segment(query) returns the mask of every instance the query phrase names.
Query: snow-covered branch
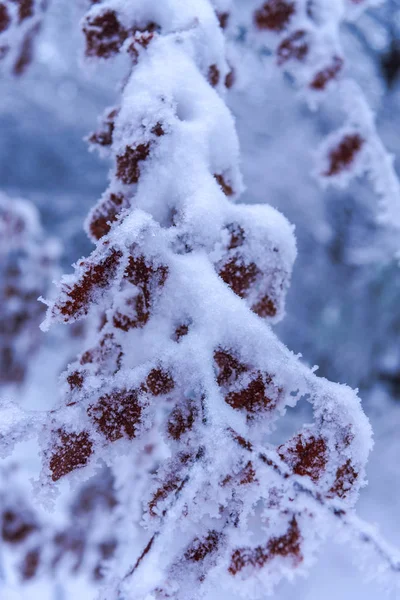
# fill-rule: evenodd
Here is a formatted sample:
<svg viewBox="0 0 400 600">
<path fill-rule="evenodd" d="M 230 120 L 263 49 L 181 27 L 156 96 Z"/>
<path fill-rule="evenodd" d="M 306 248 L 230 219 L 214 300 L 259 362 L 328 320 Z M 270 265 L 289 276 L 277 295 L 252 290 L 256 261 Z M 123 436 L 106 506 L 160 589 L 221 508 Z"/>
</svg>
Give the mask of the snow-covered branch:
<svg viewBox="0 0 400 600">
<path fill-rule="evenodd" d="M 97 314 L 102 322 L 94 341 L 63 374 L 63 401 L 51 414 L 41 436 L 44 456 L 42 486 L 52 485 L 68 475 L 90 477 L 100 460 L 118 472 L 127 515 L 134 504 L 144 542 L 135 561 L 120 550 L 119 571 L 107 585 L 107 598 L 120 591 L 127 597 L 193 597 L 203 597 L 211 587 L 234 588 L 245 596 L 261 597 L 281 579 L 309 566 L 316 544 L 324 535 L 311 507 L 291 499 L 293 488 L 261 459 L 251 459 L 251 447 L 266 446 L 266 435 L 298 400 L 311 402 L 315 420 L 274 451 L 289 466 L 288 480 L 311 479 L 322 498 L 335 498 L 344 507 L 352 506 L 364 481 L 364 469 L 370 447 L 370 429 L 354 391 L 318 378 L 274 336 L 269 324 L 283 317 L 284 301 L 296 252 L 291 225 L 277 211 L 266 205 L 247 206 L 237 203 L 242 189 L 238 147 L 233 120 L 223 99 L 231 67 L 227 63 L 221 13 L 207 0 L 153 2 L 109 0 L 93 5 L 83 21 L 88 59 L 103 60 L 124 53 L 132 65 L 117 106 L 107 110 L 102 127 L 89 140 L 109 152 L 113 162 L 109 187 L 89 217 L 86 229 L 97 246 L 90 256 L 76 263 L 75 274 L 61 280 L 58 296 L 49 306 L 45 328 L 56 322 L 68 323 Z M 119 467 L 123 454 L 141 462 L 141 470 L 132 478 Z M 259 510 L 261 542 L 257 542 L 249 521 Z M 122 534 L 130 539 L 133 523 Z"/>
</svg>

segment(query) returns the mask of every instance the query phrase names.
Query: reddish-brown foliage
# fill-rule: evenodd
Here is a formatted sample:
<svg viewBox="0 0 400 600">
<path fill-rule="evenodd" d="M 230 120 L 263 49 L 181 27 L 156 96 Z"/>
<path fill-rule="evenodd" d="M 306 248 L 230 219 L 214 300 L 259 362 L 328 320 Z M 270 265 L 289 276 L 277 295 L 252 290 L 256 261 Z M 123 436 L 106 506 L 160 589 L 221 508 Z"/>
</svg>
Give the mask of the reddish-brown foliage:
<svg viewBox="0 0 400 600">
<path fill-rule="evenodd" d="M 21 22 L 28 18 L 32 17 L 34 13 L 34 0 L 14 0 L 12 1 L 18 4 L 18 12 L 19 22 Z"/>
<path fill-rule="evenodd" d="M 117 543 L 115 539 L 110 539 L 98 545 L 97 549 L 99 554 L 99 561 L 95 567 L 93 571 L 93 579 L 96 581 L 101 581 L 105 577 L 104 571 L 105 563 L 111 559 L 114 555 L 117 547 Z"/>
<path fill-rule="evenodd" d="M 253 262 L 246 264 L 239 254 L 233 257 L 220 269 L 219 274 L 222 279 L 233 291 L 236 294 L 242 298 L 246 297 L 246 294 L 256 281 L 260 273 L 259 269 Z"/>
<path fill-rule="evenodd" d="M 98 580 L 102 578 L 105 564 L 114 554 L 117 543 L 114 535 L 107 529 L 99 538 L 97 532 L 93 532 L 93 525 L 97 517 L 101 519 L 102 526 L 112 518 L 113 509 L 117 506 L 113 484 L 113 480 L 108 471 L 104 471 L 87 482 L 79 491 L 68 508 L 68 520 L 65 526 L 55 532 L 52 541 L 53 547 L 50 567 L 53 572 L 63 561 L 69 565 L 74 573 L 87 566 L 88 558 L 92 557 L 97 559 L 92 572 L 93 579 Z M 95 537 L 95 543 L 93 546 L 92 533 Z"/>
<path fill-rule="evenodd" d="M 150 153 L 150 143 L 148 142 L 137 145 L 136 147 L 126 146 L 124 154 L 120 155 L 117 155 L 117 169 L 116 176 L 125 184 L 133 184 L 138 182 L 140 174 L 139 163 L 147 159 Z"/>
<path fill-rule="evenodd" d="M 225 29 L 228 23 L 229 17 L 229 13 L 227 12 L 217 12 L 217 17 L 221 28 L 224 29 Z"/>
<path fill-rule="evenodd" d="M 238 361 L 233 355 L 221 349 L 219 349 L 214 352 L 214 359 L 217 370 L 217 383 L 221 386 L 223 386 L 234 383 L 240 375 L 249 370 L 246 366 Z"/>
<path fill-rule="evenodd" d="M 96 347 L 86 351 L 81 355 L 80 362 L 82 365 L 95 363 L 97 367 L 97 372 L 106 372 L 114 375 L 121 367 L 122 351 L 121 346 L 115 342 L 114 335 L 110 333 L 102 337 L 99 343 Z"/>
<path fill-rule="evenodd" d="M 243 548 L 235 550 L 232 556 L 229 571 L 232 575 L 235 575 L 248 565 L 257 568 L 262 568 L 265 564 L 276 556 L 287 557 L 291 557 L 296 565 L 302 561 L 301 548 L 301 536 L 297 521 L 294 515 L 290 521 L 287 533 L 281 536 L 271 538 L 265 546 L 258 546 L 255 548 Z"/>
<path fill-rule="evenodd" d="M 157 136 L 157 137 L 161 137 L 166 134 L 165 133 L 164 129 L 161 123 L 159 122 L 158 121 L 151 130 L 151 133 Z"/>
<path fill-rule="evenodd" d="M 144 391 L 148 391 L 155 396 L 163 395 L 171 392 L 174 387 L 174 381 L 169 372 L 164 371 L 159 368 L 155 369 L 152 369 L 149 374 L 143 387 Z"/>
<path fill-rule="evenodd" d="M 278 448 L 280 458 L 289 464 L 295 474 L 302 476 L 308 476 L 316 483 L 325 470 L 327 459 L 327 446 L 324 438 L 316 438 L 315 436 L 305 437 L 301 434 L 299 434 L 287 444 Z"/>
<path fill-rule="evenodd" d="M 194 402 L 190 400 L 185 400 L 177 405 L 172 411 L 168 419 L 167 428 L 169 436 L 173 439 L 177 441 L 187 432 L 191 430 L 198 414 L 198 410 Z"/>
<path fill-rule="evenodd" d="M 23 510 L 6 509 L 2 514 L 1 533 L 2 538 L 5 543 L 16 544 L 24 542 L 37 528 L 37 525 L 34 519 L 34 516 L 28 512 Z"/>
<path fill-rule="evenodd" d="M 128 51 L 132 59 L 134 65 L 138 62 L 139 54 L 141 48 L 146 49 L 154 37 L 157 26 L 155 23 L 149 23 L 146 29 L 142 30 L 137 29 L 134 33 L 133 40 L 128 49 Z"/>
<path fill-rule="evenodd" d="M 88 406 L 88 414 L 96 424 L 100 432 L 111 442 L 113 442 L 125 436 L 132 440 L 135 437 L 141 420 L 142 412 L 142 406 L 139 399 L 139 395 L 137 390 L 121 390 L 102 396 L 95 405 Z"/>
<path fill-rule="evenodd" d="M 226 181 L 222 174 L 214 174 L 214 176 L 216 180 L 227 197 L 234 195 L 234 191 L 231 185 L 227 182 Z"/>
<path fill-rule="evenodd" d="M 2 3 L 0 3 L 0 33 L 4 31 L 9 27 L 11 20 L 6 6 Z"/>
<path fill-rule="evenodd" d="M 262 7 L 254 13 L 254 20 L 256 25 L 260 30 L 265 29 L 278 32 L 283 30 L 286 27 L 295 11 L 295 3 L 287 0 L 270 0 L 264 3 Z"/>
<path fill-rule="evenodd" d="M 94 209 L 91 215 L 89 226 L 89 230 L 94 239 L 99 240 L 110 231 L 112 225 L 117 219 L 119 214 L 126 204 L 123 194 L 116 194 L 112 193 L 104 199 L 101 204 Z"/>
<path fill-rule="evenodd" d="M 225 85 L 227 89 L 231 89 L 233 86 L 235 82 L 235 71 L 233 67 L 231 67 L 225 78 Z"/>
<path fill-rule="evenodd" d="M 341 498 L 345 498 L 349 490 L 350 491 L 359 475 L 355 470 L 349 458 L 342 466 L 337 469 L 335 482 L 329 491 L 329 496 L 337 496 Z"/>
<path fill-rule="evenodd" d="M 143 327 L 147 322 L 149 318 L 149 312 L 145 310 L 144 304 L 142 295 L 134 298 L 126 302 L 128 307 L 132 306 L 136 314 L 136 317 L 131 317 L 119 311 L 116 312 L 113 317 L 113 323 L 114 327 L 123 331 L 127 332 L 131 329 L 138 327 Z"/>
<path fill-rule="evenodd" d="M 166 280 L 168 273 L 168 267 L 164 266 L 154 267 L 150 261 L 146 261 L 146 258 L 142 255 L 138 256 L 134 256 L 130 257 L 125 273 L 125 278 L 134 285 L 138 286 L 142 285 L 146 287 L 151 283 L 152 279 L 156 280 L 157 285 L 163 286 Z"/>
<path fill-rule="evenodd" d="M 118 109 L 114 109 L 107 114 L 103 124 L 103 129 L 99 131 L 92 133 L 89 138 L 90 143 L 95 144 L 102 146 L 109 146 L 112 144 L 115 119 L 118 113 Z"/>
<path fill-rule="evenodd" d="M 96 264 L 89 264 L 84 274 L 72 288 L 65 288 L 64 290 L 68 299 L 60 304 L 58 307 L 62 315 L 66 317 L 78 316 L 87 313 L 89 302 L 92 298 L 93 293 L 98 289 L 103 289 L 107 287 L 116 273 L 122 254 L 119 250 L 112 249 L 108 255 L 100 262 Z"/>
<path fill-rule="evenodd" d="M 278 64 L 281 65 L 291 59 L 302 61 L 307 55 L 309 48 L 307 40 L 306 32 L 302 30 L 297 30 L 291 34 L 280 43 L 277 49 Z"/>
<path fill-rule="evenodd" d="M 329 152 L 329 165 L 328 170 L 323 173 L 323 175 L 328 176 L 336 175 L 351 166 L 356 156 L 360 151 L 365 141 L 358 133 L 346 135 L 336 147 Z"/>
<path fill-rule="evenodd" d="M 23 562 L 21 566 L 21 575 L 24 580 L 29 580 L 33 578 L 36 574 L 39 567 L 40 561 L 40 557 L 41 553 L 39 548 L 35 548 L 28 551 L 24 558 Z"/>
<path fill-rule="evenodd" d="M 208 80 L 210 84 L 215 88 L 218 84 L 220 80 L 220 72 L 217 66 L 217 65 L 214 64 L 209 67 L 208 76 Z"/>
<path fill-rule="evenodd" d="M 230 223 L 226 228 L 231 235 L 230 241 L 228 246 L 228 250 L 236 248 L 242 246 L 244 242 L 246 237 L 245 233 L 243 229 L 239 224 L 235 223 Z"/>
<path fill-rule="evenodd" d="M 78 389 L 82 388 L 82 387 L 84 380 L 83 375 L 82 373 L 78 371 L 74 371 L 74 372 L 69 375 L 68 374 L 67 381 L 70 386 L 71 390 L 75 389 L 79 388 Z"/>
<path fill-rule="evenodd" d="M 273 300 L 266 294 L 259 302 L 252 306 L 252 311 L 262 318 L 270 317 L 274 317 L 277 312 L 277 307 Z"/>
<path fill-rule="evenodd" d="M 263 376 L 260 373 L 256 378 L 251 381 L 247 387 L 239 391 L 231 392 L 226 395 L 224 400 L 233 408 L 239 410 L 245 410 L 249 413 L 255 413 L 273 409 L 276 406 L 277 398 L 271 397 L 270 396 L 267 391 Z M 268 382 L 269 384 L 272 380 L 270 378 Z"/>
<path fill-rule="evenodd" d="M 185 553 L 185 559 L 192 562 L 200 562 L 204 560 L 207 556 L 217 551 L 219 545 L 222 538 L 222 534 L 216 531 L 212 530 L 203 538 L 197 538 L 192 542 L 188 548 Z"/>
<path fill-rule="evenodd" d="M 183 323 L 176 328 L 173 335 L 173 339 L 178 342 L 181 338 L 188 334 L 189 329 L 189 325 L 187 323 Z"/>
<path fill-rule="evenodd" d="M 38 32 L 40 28 L 40 24 L 38 24 L 30 30 L 28 32 L 25 36 L 18 56 L 13 69 L 14 74 L 18 76 L 22 75 L 25 71 L 28 65 L 31 63 L 33 54 L 33 47 L 34 39 Z"/>
<path fill-rule="evenodd" d="M 127 303 L 127 313 L 123 313 L 119 310 L 113 317 L 114 326 L 127 332 L 130 328 L 143 327 L 147 322 L 149 318 L 154 298 L 157 290 L 165 284 L 168 274 L 168 267 L 164 265 L 156 267 L 142 255 L 137 257 L 130 257 L 128 266 L 125 272 L 125 276 L 128 281 L 139 288 L 139 293 L 135 294 Z"/>
<path fill-rule="evenodd" d="M 243 468 L 239 474 L 239 482 L 238 480 L 239 485 L 247 485 L 253 483 L 257 481 L 256 476 L 256 474 L 253 463 L 249 460 L 248 462 L 244 468 Z"/>
<path fill-rule="evenodd" d="M 333 60 L 331 65 L 320 71 L 316 74 L 310 85 L 311 88 L 318 91 L 324 90 L 329 82 L 334 79 L 342 69 L 344 63 L 342 58 L 335 56 Z"/>
<path fill-rule="evenodd" d="M 104 13 L 91 19 L 88 19 L 83 28 L 84 33 L 86 37 L 86 54 L 93 57 L 95 56 L 103 58 L 108 58 L 112 55 L 117 53 L 121 46 L 128 36 L 128 32 L 121 24 L 118 19 L 116 12 L 111 10 L 106 10 Z"/>
<path fill-rule="evenodd" d="M 222 350 L 217 350 L 214 354 L 214 360 L 217 367 L 217 383 L 221 386 L 225 387 L 228 391 L 225 395 L 224 400 L 233 408 L 239 410 L 245 410 L 250 417 L 252 413 L 268 411 L 274 408 L 281 395 L 283 390 L 274 385 L 272 377 L 267 374 L 263 375 L 259 372 L 255 372 L 250 382 L 242 389 L 229 391 L 229 388 L 234 385 L 242 374 L 248 372 L 249 368 L 238 361 L 234 356 L 227 352 Z"/>
<path fill-rule="evenodd" d="M 87 431 L 83 431 L 79 433 L 71 432 L 67 432 L 62 429 L 58 429 L 56 433 L 56 439 L 54 443 L 51 458 L 49 464 L 50 470 L 52 474 L 52 480 L 56 481 L 65 475 L 71 472 L 77 468 L 85 466 L 92 453 L 92 442 Z"/>
</svg>

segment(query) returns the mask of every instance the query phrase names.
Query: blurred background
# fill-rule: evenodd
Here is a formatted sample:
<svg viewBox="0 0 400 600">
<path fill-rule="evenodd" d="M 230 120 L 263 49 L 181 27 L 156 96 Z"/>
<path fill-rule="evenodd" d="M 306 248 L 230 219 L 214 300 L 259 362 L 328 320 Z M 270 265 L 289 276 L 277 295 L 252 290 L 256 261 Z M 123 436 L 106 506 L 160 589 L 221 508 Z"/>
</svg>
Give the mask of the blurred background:
<svg viewBox="0 0 400 600">
<path fill-rule="evenodd" d="M 400 337 L 400 298 L 399 241 L 391 230 L 377 224 L 378 203 L 369 181 L 361 176 L 345 189 L 322 188 L 313 173 L 316 149 L 325 136 L 344 121 L 339 106 L 328 99 L 317 112 L 311 110 L 296 91 L 291 79 L 282 75 L 268 55 L 255 56 L 243 49 L 234 88 L 229 92 L 228 102 L 235 116 L 242 150 L 242 167 L 246 188 L 242 201 L 270 204 L 280 210 L 295 226 L 298 252 L 284 321 L 276 327 L 276 333 L 294 353 L 301 353 L 306 364 L 319 366 L 318 374 L 358 389 L 375 434 L 375 447 L 368 466 L 369 485 L 361 494 L 358 510 L 363 518 L 378 525 L 385 537 L 400 548 L 399 498 L 400 494 Z M 84 218 L 106 187 L 109 164 L 88 150 L 84 137 L 94 130 L 104 109 L 114 103 L 121 72 L 106 65 L 97 70 L 81 63 L 83 40 L 77 24 L 82 16 L 79 3 L 52 3 L 38 40 L 35 60 L 23 78 L 2 76 L 0 83 L 0 189 L 12 198 L 24 198 L 33 203 L 39 213 L 44 235 L 59 239 L 59 272 L 71 272 L 71 264 L 90 251 L 91 246 L 83 229 Z M 366 12 L 357 22 L 346 26 L 342 33 L 347 61 L 347 73 L 359 83 L 375 113 L 378 130 L 400 173 L 400 0 L 387 0 L 382 7 Z M 280 585 L 275 596 L 280 599 L 315 600 L 329 597 L 327 590 L 342 600 L 376 600 L 383 591 L 352 566 L 352 555 L 345 547 L 327 543 L 308 579 Z M 47 408 L 56 400 L 58 374 L 79 348 L 79 330 L 73 336 L 62 329 L 40 334 L 40 350 L 33 356 L 29 373 L 20 385 L 3 385 L 4 394 L 32 408 Z M 27 583 L 3 597 L 27 598 L 95 598 L 94 590 L 81 580 Z M 17 457 L 22 464 L 21 489 L 26 490 L 27 475 L 37 469 L 38 460 L 24 446 Z"/>
</svg>

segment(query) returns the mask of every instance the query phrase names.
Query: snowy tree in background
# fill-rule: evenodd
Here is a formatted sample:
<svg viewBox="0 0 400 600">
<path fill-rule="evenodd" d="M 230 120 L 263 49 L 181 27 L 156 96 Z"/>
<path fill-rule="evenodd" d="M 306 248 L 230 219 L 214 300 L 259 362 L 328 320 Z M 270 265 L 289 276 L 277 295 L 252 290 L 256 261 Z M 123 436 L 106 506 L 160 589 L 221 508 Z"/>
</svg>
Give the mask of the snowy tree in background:
<svg viewBox="0 0 400 600">
<path fill-rule="evenodd" d="M 239 167 L 239 152 L 233 120 L 225 101 L 239 74 L 240 32 L 249 32 L 250 52 L 263 53 L 258 36 L 270 36 L 280 68 L 283 64 L 313 98 L 337 84 L 345 100 L 352 89 L 360 101 L 345 127 L 325 140 L 318 175 L 342 185 L 366 169 L 376 183 L 377 158 L 387 159 L 365 102 L 355 86 L 339 83 L 343 60 L 336 36 L 339 25 L 360 3 L 339 3 L 330 10 L 323 4 L 282 1 L 246 2 L 106 0 L 94 3 L 83 20 L 87 59 L 102 66 L 113 57 L 128 69 L 117 105 L 106 110 L 100 126 L 88 139 L 112 161 L 109 186 L 88 217 L 85 229 L 96 246 L 91 255 L 76 262 L 74 274 L 62 278 L 57 298 L 50 301 L 44 328 L 57 323 L 89 322 L 86 344 L 61 377 L 61 400 L 49 413 L 25 413 L 3 402 L 2 450 L 38 431 L 44 466 L 36 489 L 41 500 L 55 501 L 55 488 L 65 479 L 78 486 L 77 498 L 65 512 L 66 530 L 31 517 L 18 549 L 31 579 L 44 574 L 51 578 L 63 556 L 74 556 L 82 571 L 101 574 L 103 598 L 201 598 L 224 592 L 254 598 L 270 593 L 281 579 L 308 571 L 321 541 L 338 532 L 348 540 L 368 549 L 383 570 L 399 570 L 396 555 L 351 511 L 365 478 L 365 465 L 371 445 L 370 427 L 354 391 L 319 378 L 280 342 L 270 328 L 283 317 L 285 298 L 296 253 L 292 228 L 281 214 L 269 206 L 237 204 L 243 189 Z M 18 493 L 3 494 L 3 540 L 12 545 L 13 527 L 19 530 Z M 88 487 L 113 522 L 114 536 L 103 536 L 103 513 L 92 507 L 80 522 L 79 499 Z M 397 215 L 389 184 L 398 185 L 392 166 L 387 162 L 377 186 L 389 214 Z M 314 421 L 288 433 L 285 420 L 298 404 L 311 407 Z M 101 498 L 113 481 L 112 500 Z"/>
<path fill-rule="evenodd" d="M 53 577 L 55 573 L 70 565 L 72 572 L 83 571 L 96 581 L 102 579 L 105 561 L 112 555 L 116 543 L 111 527 L 116 501 L 113 493 L 111 473 L 104 471 L 96 478 L 78 488 L 68 503 L 62 514 L 64 522 L 60 524 L 60 511 L 57 519 L 41 514 L 36 503 L 31 500 L 31 486 L 15 464 L 11 463 L 0 467 L 0 528 L 2 544 L 2 571 L 13 574 L 14 582 L 29 581 L 39 576 Z M 39 221 L 37 210 L 30 202 L 1 195 L 0 200 L 1 309 L 0 315 L 0 385 L 2 402 L 0 438 L 7 435 L 6 427 L 18 409 L 3 399 L 18 389 L 17 398 L 20 394 L 21 386 L 28 386 L 32 375 L 32 355 L 40 354 L 44 336 L 39 327 L 45 313 L 45 308 L 38 298 L 49 293 L 51 281 L 59 272 L 57 266 L 60 249 L 55 239 L 46 239 Z"/>
<path fill-rule="evenodd" d="M 45 512 L 36 504 L 30 501 L 30 488 L 17 466 L 11 464 L 1 470 L 0 500 L 1 504 L 1 527 L 3 570 L 13 575 L 8 578 L 17 586 L 39 578 L 57 581 L 71 573 L 75 576 L 82 574 L 97 583 L 103 579 L 107 562 L 114 553 L 117 541 L 113 531 L 115 510 L 117 502 L 113 488 L 113 480 L 109 471 L 102 470 L 98 476 L 81 486 L 68 502 L 60 518 L 60 510 L 56 517 Z"/>
<path fill-rule="evenodd" d="M 52 280 L 56 273 L 56 265 L 59 253 L 59 249 L 55 240 L 45 239 L 35 207 L 27 201 L 9 198 L 1 194 L 0 199 L 0 255 L 1 259 L 0 318 L 0 385 L 13 384 L 21 384 L 25 378 L 32 354 L 37 351 L 42 335 L 38 329 L 44 315 L 44 306 L 37 301 L 40 295 L 47 295 Z"/>
</svg>

